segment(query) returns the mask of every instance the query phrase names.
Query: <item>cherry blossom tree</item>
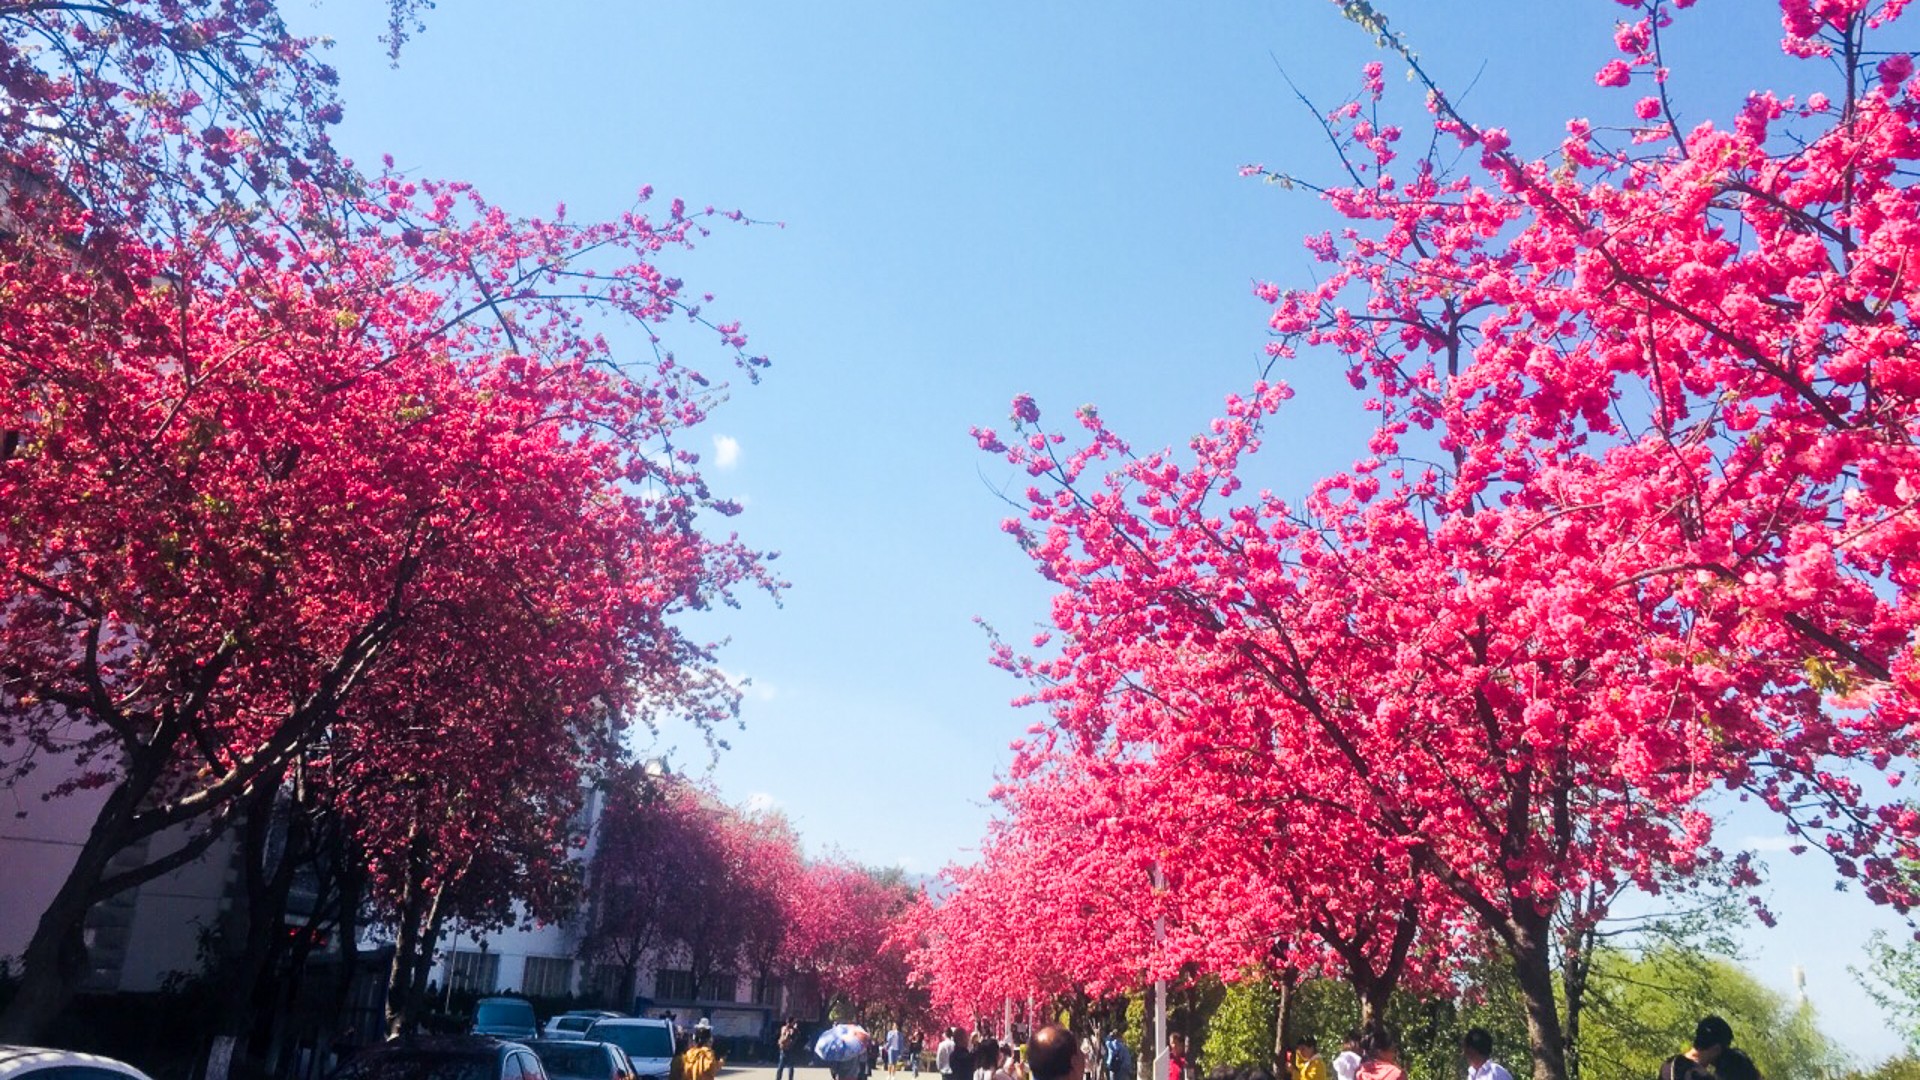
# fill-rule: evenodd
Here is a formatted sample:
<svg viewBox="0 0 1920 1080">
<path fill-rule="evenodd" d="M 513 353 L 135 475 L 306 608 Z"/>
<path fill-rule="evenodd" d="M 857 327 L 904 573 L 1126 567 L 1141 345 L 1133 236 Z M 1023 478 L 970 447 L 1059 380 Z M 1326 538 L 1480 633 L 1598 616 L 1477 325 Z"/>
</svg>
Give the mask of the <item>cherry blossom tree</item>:
<svg viewBox="0 0 1920 1080">
<path fill-rule="evenodd" d="M 661 261 L 699 235 L 708 213 L 681 204 L 594 224 L 511 217 L 464 185 L 353 171 L 326 151 L 324 128 L 339 116 L 328 73 L 281 33 L 270 4 L 46 6 L 0 11 L 17 125 L 0 257 L 0 505 L 0 738 L 10 778 L 59 753 L 81 768 L 58 794 L 99 787 L 106 801 L 23 957 L 23 983 L 0 1021 L 0 1037 L 26 1041 L 60 1008 L 85 964 L 80 929 L 90 906 L 198 856 L 222 832 L 242 797 L 277 779 L 302 751 L 341 725 L 367 724 L 401 739 L 434 695 L 458 686 L 457 715 L 427 723 L 485 724 L 459 743 L 469 775 L 485 775 L 538 741 L 587 754 L 605 744 L 587 731 L 678 718 L 708 725 L 731 716 L 736 699 L 705 645 L 678 630 L 674 616 L 773 583 L 752 551 L 709 527 L 738 508 L 710 493 L 678 435 L 702 419 L 722 388 L 664 348 L 662 323 L 686 317 L 707 326 L 750 377 L 761 367 L 735 325 L 710 323 Z M 185 843 L 163 858 L 120 864 L 115 858 L 165 830 L 184 830 Z M 65 75 L 41 59 L 80 56 Z M 526 724 L 512 739 L 484 734 Z"/>
<path fill-rule="evenodd" d="M 786 899 L 787 938 L 782 950 L 792 974 L 812 981 L 829 1010 L 844 1008 L 907 1020 L 918 1019 L 924 1012 L 924 1001 L 910 984 L 910 935 L 906 932 L 921 901 L 919 893 L 900 879 L 899 872 L 876 871 L 837 859 L 814 861 L 794 880 Z"/>
<path fill-rule="evenodd" d="M 1578 935 L 1623 884 L 1651 891 L 1721 859 L 1703 803 L 1717 789 L 1756 799 L 1878 901 L 1909 909 L 1916 813 L 1865 793 L 1862 772 L 1889 772 L 1912 751 L 1913 396 L 1906 384 L 1911 280 L 1902 273 L 1915 208 L 1901 163 L 1920 153 L 1909 57 L 1872 47 L 1905 5 L 1848 1 L 1782 4 L 1788 53 L 1837 60 L 1839 97 L 1753 95 L 1729 126 L 1677 127 L 1659 47 L 1676 5 L 1646 0 L 1615 38 L 1624 55 L 1597 75 L 1603 85 L 1649 84 L 1631 135 L 1612 146 L 1597 125 L 1577 119 L 1553 160 L 1523 158 L 1504 130 L 1468 120 L 1369 4 L 1340 3 L 1414 71 L 1439 139 L 1479 151 L 1452 174 L 1438 153 L 1402 163 L 1379 62 L 1367 66 L 1365 94 L 1325 117 L 1348 180 L 1323 192 L 1347 227 L 1308 242 L 1331 269 L 1314 289 L 1256 288 L 1271 305 L 1275 366 L 1302 352 L 1342 357 L 1379 418 L 1367 458 L 1295 501 L 1256 489 L 1254 455 L 1289 391 L 1268 378 L 1240 397 L 1186 451 L 1136 454 L 1089 409 L 1077 445 L 1041 427 L 1035 403 L 1016 400 L 1014 441 L 980 429 L 978 441 L 1037 478 L 1011 530 L 1059 589 L 1052 652 L 1030 659 L 1003 648 L 1003 663 L 1037 680 L 1054 722 L 1017 768 L 1056 752 L 1174 762 L 1202 790 L 1255 781 L 1260 801 L 1331 843 L 1381 858 L 1334 872 L 1402 886 L 1402 898 L 1425 905 L 1418 881 L 1434 882 L 1507 953 L 1526 1003 L 1537 1078 L 1566 1076 L 1565 1035 L 1551 975 L 1556 934 Z M 1737 858 L 1727 868 L 1736 885 L 1755 878 Z"/>
<path fill-rule="evenodd" d="M 679 886 L 687 879 L 681 865 L 705 842 L 698 800 L 690 786 L 660 782 L 646 775 L 643 770 L 630 767 L 608 781 L 587 873 L 580 950 L 583 961 L 612 966 L 621 973 L 615 1003 L 631 1003 L 635 998 L 638 963 L 672 930 L 674 912 L 692 900 Z"/>
</svg>

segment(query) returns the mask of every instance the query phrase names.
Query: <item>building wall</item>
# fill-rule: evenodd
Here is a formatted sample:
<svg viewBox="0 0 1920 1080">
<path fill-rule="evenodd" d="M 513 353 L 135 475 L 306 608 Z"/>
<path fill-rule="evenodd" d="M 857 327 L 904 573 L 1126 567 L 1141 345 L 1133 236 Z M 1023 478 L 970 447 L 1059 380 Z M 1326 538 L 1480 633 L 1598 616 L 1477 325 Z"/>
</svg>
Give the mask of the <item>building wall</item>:
<svg viewBox="0 0 1920 1080">
<path fill-rule="evenodd" d="M 220 918 L 231 873 L 233 844 L 225 837 L 193 863 L 97 905 L 88 918 L 86 934 L 92 967 L 85 989 L 103 991 L 149 991 L 159 989 L 169 973 L 200 971 L 199 930 L 214 927 Z M 67 876 L 108 792 L 100 787 L 47 800 L 44 795 L 79 772 L 71 758 L 47 758 L 34 773 L 0 791 L 0 866 L 6 870 L 6 886 L 0 889 L 0 956 L 18 963 L 43 912 Z M 133 865 L 178 849 L 191 833 L 184 829 L 161 835 L 121 855 L 119 866 Z"/>
</svg>

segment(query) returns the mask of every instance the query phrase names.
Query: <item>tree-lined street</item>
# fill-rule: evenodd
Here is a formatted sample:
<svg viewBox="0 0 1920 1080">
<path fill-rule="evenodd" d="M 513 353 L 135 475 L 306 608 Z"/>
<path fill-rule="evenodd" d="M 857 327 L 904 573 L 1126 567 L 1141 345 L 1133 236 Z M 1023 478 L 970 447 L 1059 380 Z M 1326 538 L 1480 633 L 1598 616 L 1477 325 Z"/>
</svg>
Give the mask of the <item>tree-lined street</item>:
<svg viewBox="0 0 1920 1080">
<path fill-rule="evenodd" d="M 1326 1080 L 1499 1079 L 1488 1061 L 1535 1080 L 1898 1080 L 1916 1072 L 1920 814 L 1905 790 L 1920 731 L 1920 381 L 1914 311 L 1920 280 L 1920 50 L 1904 0 L 1588 0 L 1560 5 L 1224 4 L 1201 11 L 900 12 L 474 11 L 393 0 L 372 13 L 241 0 L 0 4 L 0 776 L 13 818 L 0 840 L 19 881 L 0 912 L 0 1043 L 107 1052 L 167 1080 L 388 1080 L 383 1062 L 464 1046 L 504 1080 L 547 1080 L 520 1042 L 627 1020 L 624 1076 L 708 1080 L 708 1058 L 821 1064 L 814 1037 L 853 1022 L 834 1045 L 1008 1046 L 967 1080 L 1026 1080 L 1028 1034 L 1067 1024 L 1096 1080 Z"/>
</svg>

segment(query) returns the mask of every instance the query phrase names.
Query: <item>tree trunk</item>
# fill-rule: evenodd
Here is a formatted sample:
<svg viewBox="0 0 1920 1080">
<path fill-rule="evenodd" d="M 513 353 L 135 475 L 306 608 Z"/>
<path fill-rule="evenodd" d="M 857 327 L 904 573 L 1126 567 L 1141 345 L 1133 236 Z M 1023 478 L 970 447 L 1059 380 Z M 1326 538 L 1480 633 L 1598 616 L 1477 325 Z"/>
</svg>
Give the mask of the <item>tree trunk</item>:
<svg viewBox="0 0 1920 1080">
<path fill-rule="evenodd" d="M 246 905 L 236 916 L 240 923 L 240 952 L 227 963 L 223 999 L 215 1015 L 215 1035 L 207 1061 L 205 1080 L 227 1080 L 234 1053 L 243 1051 L 257 1013 L 255 1006 L 262 977 L 274 949 L 276 932 L 282 927 L 293 876 L 293 828 L 291 824 L 277 864 L 269 870 L 267 864 L 272 847 L 273 820 L 280 787 L 276 777 L 270 778 L 248 799 L 243 835 L 243 867 L 246 883 Z"/>
<path fill-rule="evenodd" d="M 21 978 L 11 1001 L 0 1015 L 0 1043 L 32 1045 L 69 1002 L 87 973 L 88 955 L 84 934 L 86 916 L 100 898 L 95 894 L 114 856 L 122 849 L 137 806 L 152 784 L 143 771 L 130 774 L 105 800 L 63 884 L 41 916 L 22 956 Z"/>
<path fill-rule="evenodd" d="M 1566 1015 L 1564 1036 L 1565 1064 L 1568 1080 L 1579 1080 L 1581 1073 L 1580 1032 L 1584 1003 L 1590 975 L 1592 950 L 1595 944 L 1595 935 L 1590 929 L 1577 936 L 1572 950 L 1562 960 L 1562 984 Z"/>
<path fill-rule="evenodd" d="M 417 893 L 409 883 L 402 897 L 394 949 L 389 965 L 385 998 L 387 1038 L 397 1037 L 405 1031 L 412 1017 L 411 1003 L 412 971 L 420 928 Z"/>
<path fill-rule="evenodd" d="M 614 1004 L 615 1008 L 621 1011 L 633 1010 L 637 997 L 637 974 L 638 958 L 622 962 L 620 983 L 618 989 L 619 998 Z"/>
<path fill-rule="evenodd" d="M 1293 1048 L 1289 1040 L 1295 973 L 1290 969 L 1282 973 L 1275 983 L 1278 1000 L 1275 1016 L 1272 1067 L 1276 1076 L 1286 1076 L 1287 1053 Z"/>
<path fill-rule="evenodd" d="M 420 943 L 420 955 L 414 968 L 408 1003 L 408 1015 L 409 1027 L 416 1023 L 418 1016 L 427 999 L 426 994 L 429 976 L 437 951 L 437 946 L 443 927 L 442 900 L 445 895 L 444 887 L 436 891 L 428 919 L 428 924 Z M 449 991 L 453 980 L 453 967 L 450 956 L 446 975 Z"/>
<path fill-rule="evenodd" d="M 1515 973 L 1525 1007 L 1532 1053 L 1534 1080 L 1568 1080 L 1564 1034 L 1555 993 L 1549 943 L 1550 923 L 1548 916 L 1517 912 L 1510 923 L 1512 934 L 1509 944 Z"/>
</svg>

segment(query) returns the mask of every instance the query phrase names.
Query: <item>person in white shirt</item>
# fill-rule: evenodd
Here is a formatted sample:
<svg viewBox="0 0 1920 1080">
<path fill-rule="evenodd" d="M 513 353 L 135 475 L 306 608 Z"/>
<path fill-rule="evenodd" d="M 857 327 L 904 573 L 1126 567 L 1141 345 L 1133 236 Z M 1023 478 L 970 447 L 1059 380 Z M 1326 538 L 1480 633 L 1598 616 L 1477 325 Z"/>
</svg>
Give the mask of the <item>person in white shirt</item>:
<svg viewBox="0 0 1920 1080">
<path fill-rule="evenodd" d="M 944 1032 L 941 1042 L 937 1045 L 935 1062 L 937 1071 L 947 1080 L 951 1080 L 952 1074 L 951 1058 L 955 1049 L 955 1042 L 953 1030 L 949 1029 Z"/>
<path fill-rule="evenodd" d="M 1466 1080 L 1512 1080 L 1510 1073 L 1500 1064 L 1492 1060 L 1493 1041 L 1489 1032 L 1482 1028 L 1473 1027 L 1464 1035 L 1462 1043 L 1462 1053 L 1467 1065 Z"/>
<path fill-rule="evenodd" d="M 1333 1059 L 1332 1066 L 1338 1080 L 1354 1080 L 1363 1061 L 1359 1052 L 1360 1040 L 1358 1032 L 1349 1032 L 1343 1040 L 1342 1052 Z"/>
</svg>

